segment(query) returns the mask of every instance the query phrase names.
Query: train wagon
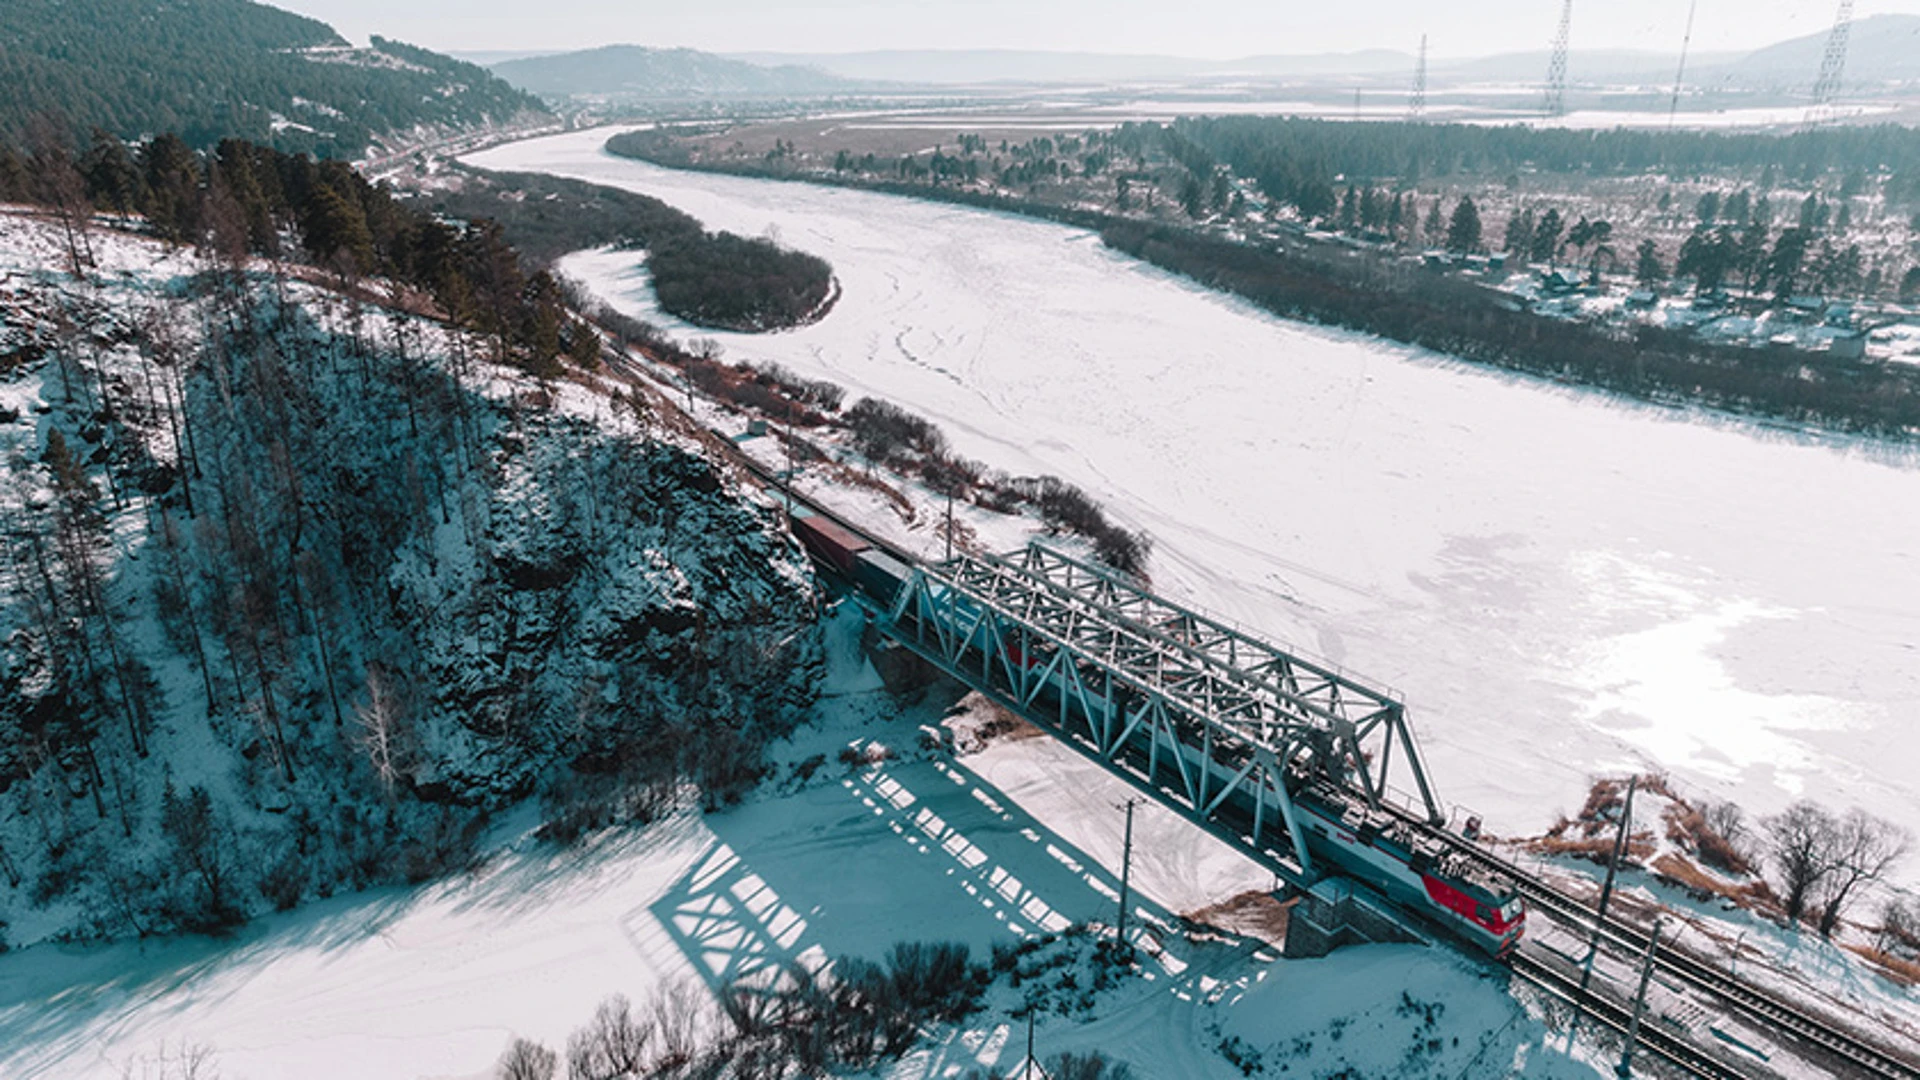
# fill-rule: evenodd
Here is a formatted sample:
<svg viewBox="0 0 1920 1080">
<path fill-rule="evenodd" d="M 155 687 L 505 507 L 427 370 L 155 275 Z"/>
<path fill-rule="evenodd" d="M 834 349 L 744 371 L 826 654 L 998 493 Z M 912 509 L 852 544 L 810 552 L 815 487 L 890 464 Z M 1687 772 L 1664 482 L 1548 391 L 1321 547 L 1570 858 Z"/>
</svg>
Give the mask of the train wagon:
<svg viewBox="0 0 1920 1080">
<path fill-rule="evenodd" d="M 871 543 L 832 519 L 804 508 L 794 510 L 789 523 L 793 532 L 810 554 L 848 579 L 853 579 L 856 556 L 872 548 Z"/>
</svg>

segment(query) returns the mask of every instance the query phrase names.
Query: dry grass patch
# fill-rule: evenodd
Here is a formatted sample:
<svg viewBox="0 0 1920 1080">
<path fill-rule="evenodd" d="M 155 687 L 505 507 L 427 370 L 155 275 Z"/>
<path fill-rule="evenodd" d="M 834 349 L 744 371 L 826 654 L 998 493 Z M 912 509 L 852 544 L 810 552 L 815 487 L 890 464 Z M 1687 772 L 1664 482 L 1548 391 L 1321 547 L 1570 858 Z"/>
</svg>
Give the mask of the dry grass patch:
<svg viewBox="0 0 1920 1080">
<path fill-rule="evenodd" d="M 1906 959 L 1866 945 L 1858 944 L 1844 944 L 1844 948 L 1863 958 L 1889 979 L 1905 987 L 1920 985 L 1920 961 Z"/>
<path fill-rule="evenodd" d="M 1290 908 L 1270 893 L 1261 891 L 1247 891 L 1215 904 L 1181 915 L 1187 922 L 1196 926 L 1216 930 L 1226 934 L 1254 938 L 1276 945 L 1284 943 Z"/>
</svg>

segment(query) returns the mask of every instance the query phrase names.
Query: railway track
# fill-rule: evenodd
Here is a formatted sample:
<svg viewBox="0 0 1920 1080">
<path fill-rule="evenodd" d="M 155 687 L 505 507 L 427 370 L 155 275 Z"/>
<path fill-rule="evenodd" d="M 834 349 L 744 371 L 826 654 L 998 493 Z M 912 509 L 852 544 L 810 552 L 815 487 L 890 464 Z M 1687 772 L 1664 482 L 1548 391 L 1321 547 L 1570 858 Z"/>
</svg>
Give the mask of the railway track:
<svg viewBox="0 0 1920 1080">
<path fill-rule="evenodd" d="M 1624 1037 L 1631 1025 L 1631 1008 L 1590 990 L 1582 996 L 1579 979 L 1521 948 L 1512 954 L 1509 964 L 1516 975 L 1558 1000 L 1578 1008 L 1581 1014 Z M 1708 1080 L 1748 1080 L 1746 1074 L 1700 1049 L 1689 1039 L 1665 1030 L 1658 1021 L 1644 1018 L 1637 1031 L 1637 1044 L 1690 1075 Z"/>
<path fill-rule="evenodd" d="M 1748 1019 L 1816 1046 L 1858 1070 L 1858 1075 L 1893 1080 L 1920 1080 L 1920 1066 L 1784 1001 L 1686 953 L 1662 944 L 1655 950 L 1654 965 L 1659 972 L 1720 999 Z M 1584 903 L 1559 891 L 1514 864 L 1442 830 L 1432 830 L 1456 850 L 1511 877 L 1531 908 L 1590 933 L 1596 924 L 1596 913 Z M 1610 917 L 1601 929 L 1601 936 L 1631 955 L 1638 955 L 1647 948 L 1648 934 Z"/>
</svg>

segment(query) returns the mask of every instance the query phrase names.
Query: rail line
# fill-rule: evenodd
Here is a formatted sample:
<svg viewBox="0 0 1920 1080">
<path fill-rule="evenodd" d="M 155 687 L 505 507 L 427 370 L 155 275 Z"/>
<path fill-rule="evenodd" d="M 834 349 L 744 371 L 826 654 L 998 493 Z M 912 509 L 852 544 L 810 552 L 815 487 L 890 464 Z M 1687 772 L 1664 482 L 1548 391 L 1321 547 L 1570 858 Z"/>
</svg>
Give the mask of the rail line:
<svg viewBox="0 0 1920 1080">
<path fill-rule="evenodd" d="M 1711 994 L 1751 1020 L 1807 1041 L 1862 1071 L 1861 1075 L 1892 1080 L 1920 1080 L 1920 1067 L 1813 1014 L 1788 1003 L 1682 951 L 1663 944 L 1655 950 L 1655 969 L 1689 986 Z M 1598 914 L 1583 902 L 1560 891 L 1515 864 L 1443 829 L 1429 829 L 1430 833 L 1464 855 L 1510 877 L 1533 909 L 1588 932 L 1594 929 Z M 1603 938 L 1634 956 L 1647 947 L 1648 935 L 1637 928 L 1609 917 L 1599 931 Z M 1392 806 L 1389 810 L 1416 827 L 1428 828 L 1418 817 Z"/>
<path fill-rule="evenodd" d="M 1523 949 L 1512 954 L 1509 964 L 1515 975 L 1560 1001 L 1579 1008 L 1582 1015 L 1624 1037 L 1631 1025 L 1631 1008 L 1590 990 L 1582 995 L 1579 980 Z M 1746 1074 L 1700 1049 L 1690 1040 L 1665 1030 L 1658 1021 L 1641 1023 L 1637 1030 L 1637 1046 L 1645 1048 L 1692 1076 L 1714 1080 L 1746 1080 Z"/>
<path fill-rule="evenodd" d="M 1920 1080 L 1920 1065 L 1885 1049 L 1664 943 L 1654 950 L 1654 968 L 1681 983 L 1713 996 L 1760 1026 L 1793 1036 L 1858 1070 L 1859 1075 L 1887 1080 Z M 1594 931 L 1598 915 L 1582 901 L 1564 893 L 1510 861 L 1408 811 L 1383 800 L 1378 806 L 1416 831 L 1509 878 L 1534 910 L 1580 930 Z M 1515 950 L 1508 965 L 1514 974 L 1551 996 L 1579 1007 L 1606 1027 L 1624 1035 L 1628 1024 L 1627 1008 L 1591 990 L 1582 998 L 1577 980 L 1525 950 Z M 772 490 L 781 492 L 791 505 L 805 505 L 911 566 L 919 558 L 810 498 L 791 490 L 791 485 L 718 432 L 711 432 L 725 447 L 726 455 Z M 1670 1063 L 1696 1077 L 1738 1079 L 1746 1075 L 1656 1022 L 1640 1025 L 1640 1043 Z M 1599 937 L 1634 957 L 1647 948 L 1648 934 L 1611 917 L 1598 927 Z M 628 370 L 625 374 L 655 380 L 653 374 Z M 1366 794 L 1340 786 L 1352 797 L 1364 799 Z"/>
</svg>

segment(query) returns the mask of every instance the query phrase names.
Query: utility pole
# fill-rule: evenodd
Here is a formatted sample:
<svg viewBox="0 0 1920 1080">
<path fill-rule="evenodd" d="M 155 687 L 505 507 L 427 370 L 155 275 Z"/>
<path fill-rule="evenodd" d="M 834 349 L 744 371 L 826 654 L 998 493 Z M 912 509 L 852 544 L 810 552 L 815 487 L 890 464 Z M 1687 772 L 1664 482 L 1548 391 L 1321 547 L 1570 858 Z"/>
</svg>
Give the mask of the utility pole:
<svg viewBox="0 0 1920 1080">
<path fill-rule="evenodd" d="M 1141 803 L 1142 799 L 1131 797 L 1122 803 L 1126 816 L 1123 846 L 1123 864 L 1119 897 L 1118 940 L 1121 945 L 1126 945 L 1126 926 L 1129 903 L 1129 894 L 1132 828 L 1135 807 Z"/>
<path fill-rule="evenodd" d="M 1573 1024 L 1576 1028 L 1588 993 L 1617 869 L 1630 830 L 1633 797 L 1637 788 L 1637 776 L 1630 778 L 1619 828 L 1617 833 L 1598 905 L 1594 929 L 1585 961 L 1582 979 L 1575 999 Z"/>
<path fill-rule="evenodd" d="M 1631 824 L 1633 800 L 1637 785 L 1637 776 L 1630 778 L 1621 819 L 1598 904 L 1594 945 L 1596 949 L 1600 930 L 1604 924 L 1618 866 L 1626 847 Z"/>
<path fill-rule="evenodd" d="M 787 463 L 783 484 L 787 511 L 790 517 L 793 510 L 793 494 L 792 489 L 795 470 L 795 457 L 793 423 L 793 402 L 790 397 L 787 403 L 786 430 L 785 438 Z"/>
<path fill-rule="evenodd" d="M 946 494 L 945 549 L 945 561 L 951 562 L 953 558 L 953 508 L 954 496 L 951 479 L 947 485 Z"/>
<path fill-rule="evenodd" d="M 1643 957 L 1641 974 L 1621 1060 L 1616 1069 L 1616 1075 L 1621 1078 L 1629 1078 L 1632 1074 L 1632 1063 L 1646 995 L 1653 968 L 1653 961 L 1662 928 L 1661 920 L 1655 919 L 1647 948 Z"/>
<path fill-rule="evenodd" d="M 1034 1058 L 1035 1038 L 1035 1019 L 1037 1011 L 1037 1004 L 1029 1002 L 1027 1010 L 1027 1020 L 1026 1067 L 1023 1080 L 1031 1080 L 1035 1062 Z"/>
</svg>

